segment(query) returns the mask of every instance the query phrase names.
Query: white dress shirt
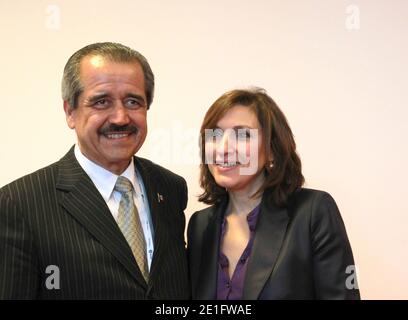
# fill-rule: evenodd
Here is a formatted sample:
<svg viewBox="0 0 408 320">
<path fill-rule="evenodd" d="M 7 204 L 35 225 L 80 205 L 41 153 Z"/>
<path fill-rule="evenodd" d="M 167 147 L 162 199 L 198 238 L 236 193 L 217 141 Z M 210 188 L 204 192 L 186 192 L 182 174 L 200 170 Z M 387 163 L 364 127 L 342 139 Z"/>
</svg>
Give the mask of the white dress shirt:
<svg viewBox="0 0 408 320">
<path fill-rule="evenodd" d="M 91 179 L 95 186 L 102 196 L 114 218 L 117 221 L 119 206 L 121 198 L 121 194 L 113 189 L 119 176 L 105 169 L 84 156 L 77 145 L 75 145 L 74 152 L 76 158 L 80 165 Z M 135 167 L 133 158 L 125 171 L 120 175 L 130 180 L 133 186 L 133 194 L 134 202 L 138 210 L 146 242 L 146 248 L 149 271 L 150 269 L 154 250 L 153 241 L 154 234 L 152 226 L 153 226 L 147 197 L 143 181 L 138 171 Z"/>
</svg>

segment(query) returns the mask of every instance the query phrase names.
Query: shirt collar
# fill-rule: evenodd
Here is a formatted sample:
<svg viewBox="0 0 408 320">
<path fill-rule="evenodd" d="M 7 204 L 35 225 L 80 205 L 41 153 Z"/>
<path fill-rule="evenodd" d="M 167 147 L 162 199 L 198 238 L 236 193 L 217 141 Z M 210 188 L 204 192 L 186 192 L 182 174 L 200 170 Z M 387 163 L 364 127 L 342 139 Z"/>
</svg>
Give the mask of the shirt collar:
<svg viewBox="0 0 408 320">
<path fill-rule="evenodd" d="M 119 176 L 102 167 L 88 159 L 85 155 L 83 155 L 78 146 L 79 145 L 75 145 L 74 151 L 76 159 L 95 185 L 98 190 L 106 202 L 108 201 L 111 196 L 118 177 Z M 130 180 L 137 193 L 139 189 L 136 180 L 134 161 L 133 156 L 129 165 L 126 170 L 120 175 Z"/>
</svg>

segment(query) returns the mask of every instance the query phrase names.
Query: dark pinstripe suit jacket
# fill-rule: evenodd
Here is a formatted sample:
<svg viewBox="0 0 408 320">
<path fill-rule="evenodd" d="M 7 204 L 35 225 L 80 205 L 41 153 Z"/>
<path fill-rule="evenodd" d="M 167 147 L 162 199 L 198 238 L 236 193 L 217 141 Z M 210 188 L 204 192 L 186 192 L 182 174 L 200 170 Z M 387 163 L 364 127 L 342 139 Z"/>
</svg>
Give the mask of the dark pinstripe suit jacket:
<svg viewBox="0 0 408 320">
<path fill-rule="evenodd" d="M 183 212 L 187 203 L 187 187 L 184 179 L 146 159 L 135 157 L 135 164 L 142 176 L 148 196 L 154 229 L 154 240 L 155 250 L 152 263 L 149 284 L 144 281 L 127 243 L 105 202 L 90 179 L 77 162 L 72 148 L 60 161 L 17 180 L 0 189 L 0 299 L 186 299 L 190 297 L 188 278 L 188 270 L 184 237 L 185 217 Z M 60 273 L 60 289 L 49 290 L 46 285 L 47 277 L 57 275 L 53 272 L 47 275 L 46 268 L 51 265 L 58 266 Z"/>
</svg>

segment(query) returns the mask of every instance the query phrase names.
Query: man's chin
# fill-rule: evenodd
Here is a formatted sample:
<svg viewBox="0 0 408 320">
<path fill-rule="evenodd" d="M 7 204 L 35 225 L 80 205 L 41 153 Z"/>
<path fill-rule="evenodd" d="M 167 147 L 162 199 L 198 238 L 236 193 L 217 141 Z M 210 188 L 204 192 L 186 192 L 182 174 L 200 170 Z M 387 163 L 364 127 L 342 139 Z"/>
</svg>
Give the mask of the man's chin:
<svg viewBox="0 0 408 320">
<path fill-rule="evenodd" d="M 104 159 L 104 161 L 100 161 L 100 165 L 107 170 L 118 175 L 119 175 L 128 167 L 133 156 L 133 154 L 131 155 L 127 154 L 126 156 L 118 156 L 114 157 L 110 156 L 110 157 Z"/>
<path fill-rule="evenodd" d="M 118 163 L 129 162 L 132 158 L 136 152 L 131 151 L 133 150 L 128 150 L 122 151 L 112 150 L 112 152 L 107 154 L 105 158 L 107 159 L 109 163 Z"/>
</svg>

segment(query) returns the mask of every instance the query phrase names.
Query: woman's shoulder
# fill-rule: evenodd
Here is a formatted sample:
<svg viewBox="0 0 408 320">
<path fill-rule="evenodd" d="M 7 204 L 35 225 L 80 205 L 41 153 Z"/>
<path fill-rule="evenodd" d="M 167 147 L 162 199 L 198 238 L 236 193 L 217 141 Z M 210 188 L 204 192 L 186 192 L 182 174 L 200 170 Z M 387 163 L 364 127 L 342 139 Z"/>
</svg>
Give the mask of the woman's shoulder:
<svg viewBox="0 0 408 320">
<path fill-rule="evenodd" d="M 334 202 L 334 200 L 332 196 L 328 192 L 321 190 L 306 188 L 301 188 L 298 190 L 290 197 L 289 202 L 296 204 L 307 203 L 315 204 L 317 203 L 329 201 L 330 202 Z"/>
<path fill-rule="evenodd" d="M 305 215 L 312 219 L 312 221 L 320 221 L 337 219 L 341 219 L 341 215 L 335 200 L 328 192 L 320 190 L 306 188 L 302 188 L 295 192 L 292 196 L 289 201 L 288 206 L 293 215 Z"/>
<path fill-rule="evenodd" d="M 188 241 L 191 245 L 191 243 L 196 243 L 200 238 L 201 240 L 202 235 L 212 221 L 216 221 L 212 218 L 215 216 L 216 207 L 218 207 L 214 205 L 197 211 L 193 213 L 189 219 L 188 223 L 187 232 Z"/>
<path fill-rule="evenodd" d="M 195 212 L 191 215 L 190 221 L 198 221 L 201 223 L 205 221 L 207 221 L 213 216 L 215 211 L 216 211 L 217 206 L 215 205 L 213 205 L 202 209 Z"/>
</svg>

